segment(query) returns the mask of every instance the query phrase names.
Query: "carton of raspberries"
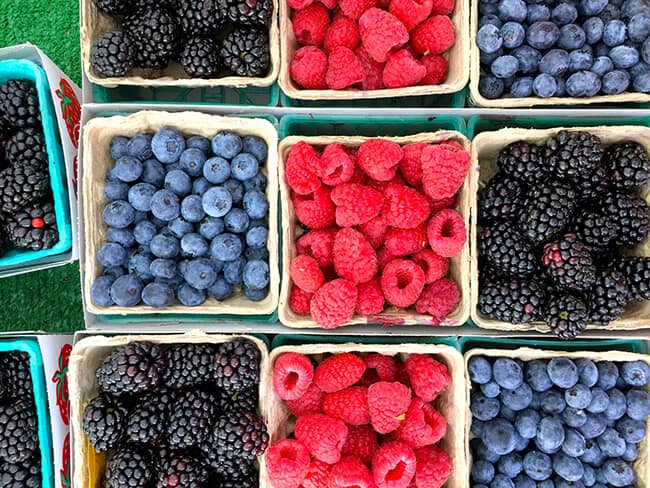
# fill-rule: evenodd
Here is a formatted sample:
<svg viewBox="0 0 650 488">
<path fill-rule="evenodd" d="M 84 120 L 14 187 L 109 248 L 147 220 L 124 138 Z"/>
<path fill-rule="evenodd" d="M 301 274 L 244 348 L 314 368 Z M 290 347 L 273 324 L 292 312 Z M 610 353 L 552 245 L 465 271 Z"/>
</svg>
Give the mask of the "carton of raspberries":
<svg viewBox="0 0 650 488">
<path fill-rule="evenodd" d="M 650 260 L 647 249 L 650 220 L 648 193 L 650 180 L 649 129 L 639 127 L 599 127 L 585 130 L 509 130 L 480 134 L 474 141 L 481 169 L 478 209 L 478 301 L 474 320 L 479 326 L 504 330 L 536 329 L 546 333 L 549 329 L 562 340 L 577 337 L 586 327 L 616 329 L 637 327 L 649 318 L 642 302 L 650 299 Z"/>
<path fill-rule="evenodd" d="M 76 457 L 84 462 L 75 467 L 75 483 L 92 488 L 194 488 L 223 487 L 257 488 L 259 484 L 257 458 L 265 452 L 269 441 L 266 424 L 259 411 L 258 389 L 262 373 L 263 345 L 257 340 L 241 337 L 204 340 L 184 343 L 172 342 L 177 337 L 160 344 L 144 340 L 129 342 L 92 338 L 77 345 L 72 355 L 76 366 L 71 368 L 73 391 L 73 418 L 83 443 L 77 445 Z"/>
<path fill-rule="evenodd" d="M 464 400 L 464 386 L 461 355 L 449 346 L 403 345 L 396 346 L 364 346 L 351 350 L 337 350 L 338 346 L 317 346 L 285 347 L 274 354 L 272 379 L 273 383 L 269 410 L 276 413 L 275 419 L 268 418 L 272 441 L 264 458 L 266 471 L 262 475 L 270 488 L 439 488 L 443 486 L 461 486 L 464 481 L 464 412 L 460 405 Z M 432 354 L 417 354 L 413 352 L 431 350 Z"/>
<path fill-rule="evenodd" d="M 284 211 L 283 235 L 284 249 L 282 303 L 280 307 L 280 320 L 286 325 L 331 328 L 357 323 L 458 325 L 466 320 L 465 308 L 467 288 L 463 278 L 468 276 L 467 232 L 466 179 L 470 163 L 466 140 L 459 133 L 442 133 L 394 139 L 341 138 L 339 142 L 332 138 L 311 138 L 291 137 L 282 141 L 280 152 L 283 162 L 281 173 Z"/>
<path fill-rule="evenodd" d="M 560 488 L 579 487 L 614 488 L 647 486 L 648 441 L 647 434 L 650 405 L 648 356 L 612 351 L 605 353 L 566 353 L 521 349 L 514 352 L 477 350 L 470 352 L 468 362 L 471 421 L 469 440 L 471 459 L 470 488 L 502 487 L 517 488 L 549 487 Z"/>
</svg>

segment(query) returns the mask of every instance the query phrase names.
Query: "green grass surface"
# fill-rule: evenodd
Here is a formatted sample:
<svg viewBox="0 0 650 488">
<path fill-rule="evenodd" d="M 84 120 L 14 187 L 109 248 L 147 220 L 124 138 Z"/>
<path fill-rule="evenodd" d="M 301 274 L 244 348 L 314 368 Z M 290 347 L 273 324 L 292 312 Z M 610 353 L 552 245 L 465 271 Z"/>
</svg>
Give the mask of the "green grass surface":
<svg viewBox="0 0 650 488">
<path fill-rule="evenodd" d="M 11 278 L 0 279 L 0 331 L 41 330 L 56 332 L 66 332 L 83 329 L 83 322 L 78 263 L 43 271 L 26 274 Z M 65 72 L 78 84 L 81 82 L 78 0 L 26 0 L 14 1 L 0 0 L 0 47 L 28 42 L 37 45 Z"/>
</svg>

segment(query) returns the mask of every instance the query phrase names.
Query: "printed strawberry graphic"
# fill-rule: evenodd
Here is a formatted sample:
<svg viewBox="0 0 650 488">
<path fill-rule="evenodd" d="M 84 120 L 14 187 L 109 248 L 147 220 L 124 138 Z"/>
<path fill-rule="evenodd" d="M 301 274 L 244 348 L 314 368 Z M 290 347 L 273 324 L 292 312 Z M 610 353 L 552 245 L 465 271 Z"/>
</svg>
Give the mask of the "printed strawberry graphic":
<svg viewBox="0 0 650 488">
<path fill-rule="evenodd" d="M 69 403 L 68 382 L 67 377 L 69 358 L 72 347 L 70 344 L 65 344 L 61 349 L 58 361 L 58 370 L 53 374 L 52 381 L 56 383 L 57 399 L 57 404 L 60 411 L 61 417 L 65 425 L 69 425 Z"/>
<path fill-rule="evenodd" d="M 70 434 L 68 433 L 65 438 L 62 449 L 62 468 L 60 471 L 60 476 L 61 484 L 62 488 L 70 488 L 72 485 L 70 467 Z"/>
<path fill-rule="evenodd" d="M 61 79 L 60 84 L 60 89 L 56 91 L 56 95 L 60 100 L 63 118 L 66 124 L 67 129 L 71 142 L 76 149 L 78 145 L 80 129 L 81 107 L 79 101 L 74 92 L 72 87 L 68 81 L 64 79 Z"/>
</svg>

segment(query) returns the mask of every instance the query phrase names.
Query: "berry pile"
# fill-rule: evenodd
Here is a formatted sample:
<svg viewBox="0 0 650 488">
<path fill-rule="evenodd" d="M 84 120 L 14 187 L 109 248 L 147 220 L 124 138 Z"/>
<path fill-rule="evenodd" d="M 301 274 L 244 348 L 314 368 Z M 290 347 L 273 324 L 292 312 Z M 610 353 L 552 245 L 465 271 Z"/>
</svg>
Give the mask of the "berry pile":
<svg viewBox="0 0 650 488">
<path fill-rule="evenodd" d="M 271 64 L 270 55 L 269 27 L 273 14 L 273 0 L 156 0 L 94 0 L 99 11 L 114 17 L 121 25 L 121 29 L 107 32 L 98 37 L 92 46 L 90 62 L 95 73 L 102 77 L 123 77 L 132 75 L 132 68 L 146 69 L 148 76 L 162 77 L 160 70 L 166 69 L 171 62 L 179 63 L 188 77 L 209 79 L 227 76 L 256 77 L 266 77 Z"/>
<path fill-rule="evenodd" d="M 280 440 L 270 446 L 266 455 L 267 472 L 273 488 L 341 488 L 348 487 L 371 488 L 441 488 L 452 472 L 452 462 L 448 455 L 436 445 L 446 434 L 446 419 L 436 408 L 436 402 L 449 386 L 451 377 L 445 365 L 428 355 L 412 354 L 403 362 L 395 357 L 373 353 L 365 355 L 345 353 L 323 357 L 314 368 L 310 357 L 296 353 L 285 353 L 275 360 L 273 378 L 274 391 L 296 417 L 293 437 Z"/>
<path fill-rule="evenodd" d="M 103 307 L 113 306 L 132 307 L 142 302 L 154 308 L 164 308 L 178 302 L 186 306 L 199 306 L 209 298 L 222 301 L 232 296 L 239 286 L 251 301 L 261 301 L 268 295 L 270 277 L 269 254 L 267 249 L 269 204 L 265 192 L 267 180 L 263 172 L 268 152 L 267 144 L 260 137 L 249 135 L 241 137 L 233 132 L 221 131 L 211 140 L 198 136 L 185 137 L 173 129 L 163 129 L 152 135 L 141 133 L 131 138 L 116 137 L 111 141 L 110 154 L 116 165 L 108 172 L 104 195 L 107 202 L 103 212 L 107 242 L 98 249 L 96 258 L 103 267 L 103 275 L 96 279 L 91 289 L 91 298 L 96 305 Z"/>
<path fill-rule="evenodd" d="M 639 446 L 646 436 L 646 420 L 650 414 L 650 396 L 646 390 L 650 377 L 650 369 L 645 362 L 637 361 L 618 363 L 585 359 L 572 360 L 564 357 L 524 362 L 517 359 L 474 356 L 467 362 L 472 383 L 471 410 L 473 417 L 471 430 L 474 437 L 470 442 L 473 463 L 471 471 L 472 488 L 501 487 L 553 487 L 557 488 L 580 487 L 617 488 L 636 485 L 636 474 L 631 464 L 637 461 Z"/>
<path fill-rule="evenodd" d="M 86 405 L 83 417 L 83 430 L 96 452 L 108 452 L 103 487 L 108 488 L 179 488 L 183 487 L 202 488 L 212 486 L 248 488 L 258 486 L 258 472 L 254 462 L 266 450 L 269 439 L 264 421 L 259 417 L 257 411 L 260 374 L 260 352 L 253 343 L 244 338 L 221 344 L 178 344 L 162 346 L 146 342 L 135 342 L 115 348 L 96 371 L 99 394 Z"/>
<path fill-rule="evenodd" d="M 285 164 L 286 181 L 292 190 L 291 197 L 297 219 L 308 230 L 295 242 L 297 255 L 290 263 L 291 291 L 288 305 L 296 314 L 309 314 L 323 328 L 333 328 L 347 323 L 355 315 L 375 316 L 384 312 L 384 302 L 399 308 L 415 307 L 417 313 L 430 315 L 433 323 L 441 323 L 460 303 L 460 292 L 456 283 L 447 277 L 450 259 L 460 253 L 466 243 L 466 229 L 462 216 L 452 208 L 469 168 L 470 156 L 456 141 L 449 141 L 438 144 L 413 143 L 402 146 L 385 139 L 369 139 L 357 149 L 334 143 L 318 149 L 302 141 L 292 147 Z"/>
<path fill-rule="evenodd" d="M 515 142 L 502 149 L 496 161 L 499 171 L 479 193 L 479 282 L 478 310 L 485 315 L 501 321 L 517 324 L 544 321 L 559 338 L 570 339 L 581 333 L 588 324 L 604 326 L 620 317 L 629 302 L 650 299 L 650 257 L 618 256 L 619 251 L 636 246 L 645 240 L 650 228 L 650 206 L 640 195 L 640 186 L 650 182 L 650 156 L 643 146 L 634 142 L 623 142 L 604 147 L 599 137 L 588 132 L 561 131 L 538 146 L 524 141 Z"/>
<path fill-rule="evenodd" d="M 475 39 L 480 52 L 480 63 L 483 71 L 479 83 L 479 91 L 486 99 L 496 99 L 507 93 L 513 98 L 538 97 L 592 97 L 598 95 L 616 95 L 626 92 L 650 93 L 650 4 L 642 0 L 543 0 L 539 1 L 521 0 L 479 0 L 479 30 Z"/>
<path fill-rule="evenodd" d="M 353 88 L 366 91 L 371 90 L 400 88 L 418 85 L 440 85 L 447 79 L 448 66 L 447 51 L 454 45 L 456 33 L 450 17 L 455 5 L 454 0 L 385 0 L 378 2 L 371 0 L 286 0 L 292 9 L 292 28 L 299 47 L 291 58 L 290 75 L 294 82 L 306 89 L 327 89 L 338 90 Z"/>
<path fill-rule="evenodd" d="M 0 352 L 0 485 L 4 488 L 41 488 L 41 461 L 38 438 L 38 421 L 34 401 L 34 395 L 28 354 L 21 351 Z"/>
<path fill-rule="evenodd" d="M 28 80 L 12 80 L 0 85 L 0 255 L 12 249 L 37 251 L 51 248 L 59 241 L 50 184 L 48 161 L 37 93 L 33 83 Z"/>
</svg>

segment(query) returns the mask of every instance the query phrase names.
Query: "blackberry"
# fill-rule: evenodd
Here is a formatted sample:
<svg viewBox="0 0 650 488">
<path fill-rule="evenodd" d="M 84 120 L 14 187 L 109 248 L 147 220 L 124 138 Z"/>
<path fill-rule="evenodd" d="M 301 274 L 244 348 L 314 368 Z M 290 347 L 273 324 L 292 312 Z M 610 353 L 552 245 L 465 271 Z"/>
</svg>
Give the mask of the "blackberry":
<svg viewBox="0 0 650 488">
<path fill-rule="evenodd" d="M 147 342 L 134 342 L 116 348 L 102 363 L 96 373 L 99 386 L 102 391 L 118 396 L 126 394 L 137 394 L 152 390 L 159 384 L 164 373 L 164 369 L 161 360 L 161 352 L 158 345 Z"/>
<path fill-rule="evenodd" d="M 630 293 L 630 300 L 638 301 L 645 300 L 650 300 L 650 257 L 635 257 L 624 257 L 613 260 L 612 267 L 622 272 L 627 281 Z"/>
<path fill-rule="evenodd" d="M 219 411 L 224 413 L 232 411 L 245 411 L 256 412 L 258 409 L 259 398 L 258 400 L 258 389 L 256 386 L 251 388 L 232 393 L 229 393 L 224 390 L 220 390 L 219 395 Z"/>
<path fill-rule="evenodd" d="M 251 341 L 244 339 L 236 339 L 219 345 L 215 360 L 214 374 L 217 386 L 229 393 L 233 393 L 239 391 L 250 388 L 258 384 L 260 379 L 260 354 L 258 349 Z"/>
<path fill-rule="evenodd" d="M 125 18 L 123 24 L 127 37 L 131 40 L 133 46 L 134 64 L 139 67 L 146 68 L 163 69 L 167 66 L 176 48 L 179 36 L 175 17 L 167 9 L 149 6 Z"/>
<path fill-rule="evenodd" d="M 576 207 L 576 193 L 570 186 L 556 183 L 540 184 L 532 188 L 527 192 L 518 215 L 517 223 L 521 232 L 531 243 L 538 245 L 559 234 L 568 226 Z"/>
<path fill-rule="evenodd" d="M 20 463 L 6 463 L 0 462 L 0 485 L 4 488 L 41 488 L 42 484 L 41 475 L 41 464 L 39 459 L 35 457 Z"/>
<path fill-rule="evenodd" d="M 225 19 L 224 0 L 176 0 L 176 11 L 180 27 L 186 36 L 193 36 L 208 35 L 220 30 L 223 26 Z"/>
<path fill-rule="evenodd" d="M 42 205 L 36 204 L 26 208 L 22 211 L 6 217 L 5 226 L 9 240 L 15 248 L 34 250 L 35 251 L 52 248 L 59 241 L 58 231 L 56 227 L 56 219 L 52 203 L 46 203 Z"/>
<path fill-rule="evenodd" d="M 116 16 L 122 16 L 132 11 L 134 2 L 131 0 L 95 0 L 95 4 L 99 10 L 109 15 Z"/>
<path fill-rule="evenodd" d="M 598 164 L 594 172 L 579 181 L 575 190 L 577 194 L 577 199 L 581 202 L 583 206 L 592 206 L 596 210 L 598 210 L 600 206 L 600 199 L 609 191 L 610 185 L 606 170 L 602 164 Z"/>
<path fill-rule="evenodd" d="M 30 127 L 17 132 L 7 141 L 6 148 L 6 156 L 9 163 L 15 166 L 32 166 L 39 169 L 40 171 L 47 172 L 48 159 L 44 136 L 41 131 Z"/>
<path fill-rule="evenodd" d="M 115 447 L 120 441 L 124 435 L 128 413 L 127 409 L 118 402 L 105 395 L 100 395 L 89 402 L 84 411 L 83 426 L 84 431 L 94 449 L 98 452 L 105 452 Z"/>
<path fill-rule="evenodd" d="M 264 421 L 252 412 L 239 411 L 227 413 L 219 417 L 216 423 L 212 437 L 212 446 L 218 455 L 228 458 L 242 458 L 251 461 L 264 453 L 268 445 L 269 437 Z"/>
<path fill-rule="evenodd" d="M 250 478 L 255 471 L 254 462 L 242 457 L 227 457 L 225 449 L 220 449 L 210 442 L 202 446 L 202 452 L 204 460 L 213 471 L 223 478 L 228 478 L 234 480 L 242 480 Z"/>
<path fill-rule="evenodd" d="M 97 74 L 104 77 L 124 77 L 133 64 L 133 53 L 132 44 L 128 37 L 121 31 L 112 31 L 101 35 L 95 42 L 92 47 L 90 64 Z"/>
<path fill-rule="evenodd" d="M 530 245 L 523 236 L 509 222 L 502 222 L 489 227 L 484 227 L 481 231 L 479 242 L 479 250 L 480 256 L 496 269 L 507 275 L 518 276 L 526 276 L 535 272 L 538 268 L 537 259 Z"/>
<path fill-rule="evenodd" d="M 11 392 L 10 397 L 16 399 L 32 399 L 34 390 L 32 380 L 28 353 L 23 351 L 10 351 L 2 356 L 0 363 L 1 369 L 4 370 L 7 376 L 7 381 Z"/>
<path fill-rule="evenodd" d="M 573 132 L 562 130 L 554 137 L 547 139 L 545 149 L 545 156 L 551 172 L 558 178 L 579 181 L 586 179 L 592 174 L 603 157 L 604 149 L 599 137 L 588 132 L 579 131 Z"/>
<path fill-rule="evenodd" d="M 272 0 L 226 0 L 228 18 L 234 23 L 238 25 L 249 26 L 267 26 L 270 22 L 273 12 L 273 4 Z"/>
<path fill-rule="evenodd" d="M 566 340 L 575 338 L 586 328 L 589 316 L 587 306 L 583 300 L 571 295 L 564 295 L 551 298 L 545 308 L 544 315 L 544 320 L 549 326 L 552 332 L 558 337 Z"/>
<path fill-rule="evenodd" d="M 145 488 L 149 486 L 151 481 L 154 477 L 154 470 L 151 455 L 148 451 L 136 448 L 132 446 L 123 446 L 109 455 L 106 464 L 104 484 L 104 488 Z"/>
<path fill-rule="evenodd" d="M 159 469 L 156 484 L 156 488 L 206 488 L 209 476 L 209 472 L 205 465 L 191 455 L 178 455 L 164 462 L 162 467 Z"/>
<path fill-rule="evenodd" d="M 478 301 L 478 308 L 481 313 L 497 320 L 514 324 L 530 323 L 540 319 L 545 302 L 546 296 L 545 287 L 539 282 L 527 279 L 507 278 L 508 279 L 495 280 L 483 286 L 480 290 Z"/>
<path fill-rule="evenodd" d="M 624 193 L 611 193 L 603 199 L 602 204 L 603 212 L 619 225 L 619 232 L 614 244 L 619 246 L 632 247 L 640 243 L 644 240 L 650 229 L 650 208 L 646 202 L 638 196 Z"/>
<path fill-rule="evenodd" d="M 20 400 L 4 406 L 0 406 L 0 460 L 10 463 L 21 463 L 26 461 L 33 456 L 38 447 L 37 418 L 35 408 L 32 402 L 25 400 Z"/>
<path fill-rule="evenodd" d="M 604 162 L 607 168 L 609 177 L 614 186 L 620 189 L 628 189 L 638 187 L 650 181 L 650 157 L 648 153 L 641 144 L 634 142 L 626 142 L 610 146 L 605 153 Z"/>
<path fill-rule="evenodd" d="M 11 214 L 18 212 L 36 201 L 44 199 L 51 193 L 49 175 L 41 168 L 30 165 L 19 165 L 17 166 L 11 166 L 0 172 L 0 211 L 6 214 Z M 32 213 L 30 211 L 21 212 L 20 218 L 17 213 L 12 220 L 17 221 L 26 214 L 28 215 Z"/>
<path fill-rule="evenodd" d="M 39 128 L 42 126 L 38 96 L 34 83 L 28 80 L 12 80 L 7 81 L 5 85 L 0 85 L 0 116 L 8 127 L 27 128 Z"/>
<path fill-rule="evenodd" d="M 618 224 L 609 217 L 596 212 L 586 211 L 576 215 L 572 228 L 574 228 L 578 239 L 583 242 L 591 249 L 600 249 L 605 248 L 613 242 L 617 235 L 619 230 Z"/>
<path fill-rule="evenodd" d="M 165 426 L 175 402 L 176 397 L 174 393 L 163 389 L 147 394 L 138 401 L 131 410 L 126 424 L 125 431 L 126 439 L 130 442 L 138 444 L 157 444 L 163 437 L 165 433 Z"/>
<path fill-rule="evenodd" d="M 624 275 L 620 271 L 612 270 L 608 270 L 598 275 L 594 285 L 587 295 L 587 301 L 589 308 L 589 322 L 595 324 L 605 326 L 617 319 L 621 316 L 629 300 L 629 289 Z"/>
<path fill-rule="evenodd" d="M 510 144 L 501 150 L 496 161 L 499 168 L 505 173 L 525 184 L 531 184 L 542 181 L 546 178 L 548 171 L 543 151 L 540 147 L 523 141 L 519 141 Z"/>
<path fill-rule="evenodd" d="M 222 43 L 220 50 L 220 56 L 225 67 L 238 76 L 251 77 L 264 77 L 268 73 L 270 66 L 270 49 L 268 31 L 259 28 L 248 27 L 235 29 L 226 36 Z"/>
<path fill-rule="evenodd" d="M 206 391 L 197 390 L 184 392 L 179 395 L 174 407 L 171 412 L 167 426 L 167 440 L 171 448 L 178 449 L 185 449 L 202 445 L 208 436 L 217 413 L 216 408 L 217 401 L 213 394 Z"/>
<path fill-rule="evenodd" d="M 220 488 L 257 488 L 259 485 L 259 477 L 257 471 L 253 470 L 250 476 L 239 479 L 226 478 L 222 478 L 219 484 Z"/>
<path fill-rule="evenodd" d="M 592 258 L 584 243 L 578 240 L 575 234 L 566 234 L 559 239 L 549 243 L 544 248 L 542 258 L 542 264 L 546 267 L 548 274 L 557 287 L 580 292 L 588 290 L 594 283 L 596 278 L 596 268 Z"/>
<path fill-rule="evenodd" d="M 217 43 L 213 39 L 206 37 L 194 37 L 187 40 L 180 54 L 179 62 L 190 77 L 210 79 L 216 76 L 220 68 Z"/>
<path fill-rule="evenodd" d="M 481 224 L 510 219 L 516 217 L 522 197 L 525 192 L 525 186 L 520 181 L 508 176 L 504 173 L 496 173 L 483 189 L 479 190 L 479 210 L 478 217 Z"/>
<path fill-rule="evenodd" d="M 12 397 L 12 386 L 9 381 L 8 372 L 3 369 L 0 369 L 0 404 L 8 400 Z"/>
<path fill-rule="evenodd" d="M 167 367 L 162 379 L 162 383 L 168 387 L 177 389 L 187 387 L 201 385 L 212 381 L 212 370 L 214 363 L 216 348 L 209 344 L 178 344 L 169 346 L 162 354 L 163 360 Z"/>
</svg>

